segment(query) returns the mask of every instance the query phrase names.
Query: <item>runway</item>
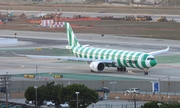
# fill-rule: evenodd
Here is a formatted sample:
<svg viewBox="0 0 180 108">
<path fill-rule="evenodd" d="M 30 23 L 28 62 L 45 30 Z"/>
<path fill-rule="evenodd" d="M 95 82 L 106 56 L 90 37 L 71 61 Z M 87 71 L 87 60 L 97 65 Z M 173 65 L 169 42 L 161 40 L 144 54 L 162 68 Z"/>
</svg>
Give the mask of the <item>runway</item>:
<svg viewBox="0 0 180 108">
<path fill-rule="evenodd" d="M 26 73 L 35 74 L 40 74 L 40 77 L 43 78 L 47 77 L 53 80 L 53 75 L 60 74 L 64 76 L 63 80 L 67 80 L 71 79 L 76 80 L 103 80 L 101 79 L 108 80 L 157 80 L 161 77 L 161 80 L 168 80 L 167 76 L 170 76 L 170 81 L 179 81 L 180 79 L 180 47 L 179 48 L 180 41 L 171 40 L 153 39 L 144 38 L 128 37 L 110 35 L 106 35 L 102 37 L 98 34 L 85 34 L 75 33 L 76 36 L 80 43 L 84 45 L 87 44 L 91 45 L 95 47 L 102 47 L 114 49 L 129 50 L 137 51 L 148 52 L 164 49 L 168 46 L 170 46 L 170 50 L 168 53 L 157 56 L 157 60 L 159 60 L 159 64 L 153 68 L 149 69 L 149 75 L 145 76 L 144 75 L 142 70 L 130 68 L 127 68 L 128 72 L 117 72 L 115 68 L 106 68 L 104 72 L 95 73 L 91 73 L 88 64 L 81 62 L 76 62 L 60 61 L 53 59 L 35 59 L 23 57 L 17 57 L 11 53 L 14 52 L 24 54 L 52 55 L 69 56 L 73 56 L 64 49 L 67 44 L 66 33 L 57 33 L 39 32 L 23 31 L 19 31 L 17 37 L 20 43 L 9 45 L 0 45 L 0 53 L 1 57 L 0 66 L 1 74 L 8 72 L 8 73 L 13 75 L 18 74 L 28 74 Z M 0 30 L 1 34 L 0 37 L 13 37 L 14 32 L 18 32 L 17 31 L 7 30 Z M 42 51 L 37 51 L 36 48 L 42 48 Z"/>
</svg>

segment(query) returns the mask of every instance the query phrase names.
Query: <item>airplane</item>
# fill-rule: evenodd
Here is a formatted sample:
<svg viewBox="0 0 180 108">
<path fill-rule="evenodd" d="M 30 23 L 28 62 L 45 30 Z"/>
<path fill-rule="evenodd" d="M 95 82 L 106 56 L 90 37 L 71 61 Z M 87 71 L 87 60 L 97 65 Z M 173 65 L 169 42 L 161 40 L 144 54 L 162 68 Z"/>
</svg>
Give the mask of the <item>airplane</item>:
<svg viewBox="0 0 180 108">
<path fill-rule="evenodd" d="M 126 71 L 126 67 L 138 68 L 139 69 L 144 70 L 144 75 L 148 75 L 148 70 L 153 67 L 156 66 L 157 62 L 157 60 L 153 57 L 156 55 L 163 53 L 168 52 L 169 48 L 169 46 L 165 49 L 147 53 L 141 52 L 127 51 L 123 50 L 119 50 L 100 48 L 92 47 L 88 45 L 84 45 L 84 46 L 79 43 L 69 23 L 67 22 L 63 22 L 66 28 L 68 42 L 68 46 L 66 46 L 66 49 L 70 50 L 76 57 L 70 57 L 52 56 L 32 55 L 25 55 L 13 53 L 19 56 L 24 56 L 32 58 L 51 58 L 59 60 L 78 61 L 83 61 L 88 63 L 90 68 L 91 72 L 102 72 L 105 68 L 106 67 L 116 67 L 117 69 L 117 71 Z"/>
</svg>

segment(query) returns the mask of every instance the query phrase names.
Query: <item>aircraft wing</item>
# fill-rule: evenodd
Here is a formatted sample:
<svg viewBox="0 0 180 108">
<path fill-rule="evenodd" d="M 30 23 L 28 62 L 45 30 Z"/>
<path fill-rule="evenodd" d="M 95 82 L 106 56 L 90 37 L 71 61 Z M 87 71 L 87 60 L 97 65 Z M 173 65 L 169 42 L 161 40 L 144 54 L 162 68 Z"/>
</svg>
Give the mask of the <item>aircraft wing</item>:
<svg viewBox="0 0 180 108">
<path fill-rule="evenodd" d="M 59 56 L 58 60 L 62 60 L 75 61 L 79 61 L 88 62 L 92 62 L 97 61 L 102 62 L 106 64 L 111 64 L 116 63 L 112 60 L 102 60 L 94 59 L 84 58 L 70 57 L 61 57 Z"/>
<path fill-rule="evenodd" d="M 154 51 L 155 52 L 150 52 L 147 54 L 156 55 L 170 51 L 169 50 L 169 45 L 166 49 L 162 50 Z"/>
<path fill-rule="evenodd" d="M 90 62 L 97 61 L 102 62 L 106 64 L 111 64 L 116 63 L 112 60 L 101 60 L 95 59 L 83 58 L 73 57 L 59 56 L 50 56 L 36 55 L 29 55 L 19 54 L 12 52 L 14 54 L 18 56 L 24 57 L 35 58 L 44 59 L 42 58 L 53 59 L 61 60 L 74 61 L 79 61 Z"/>
</svg>

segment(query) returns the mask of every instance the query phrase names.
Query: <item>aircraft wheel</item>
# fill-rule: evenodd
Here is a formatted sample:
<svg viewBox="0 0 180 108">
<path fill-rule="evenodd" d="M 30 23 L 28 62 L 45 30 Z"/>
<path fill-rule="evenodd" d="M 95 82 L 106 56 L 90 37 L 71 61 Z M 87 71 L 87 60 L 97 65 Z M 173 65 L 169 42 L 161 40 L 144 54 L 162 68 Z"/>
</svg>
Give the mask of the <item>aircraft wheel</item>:
<svg viewBox="0 0 180 108">
<path fill-rule="evenodd" d="M 148 75 L 148 72 L 144 72 L 144 75 Z"/>
<path fill-rule="evenodd" d="M 123 71 L 123 67 L 120 67 L 120 71 Z"/>
<path fill-rule="evenodd" d="M 91 72 L 94 72 L 92 69 Z"/>
<path fill-rule="evenodd" d="M 123 71 L 126 71 L 126 67 L 123 67 Z"/>
<path fill-rule="evenodd" d="M 117 71 L 120 71 L 120 67 L 117 67 Z"/>
</svg>

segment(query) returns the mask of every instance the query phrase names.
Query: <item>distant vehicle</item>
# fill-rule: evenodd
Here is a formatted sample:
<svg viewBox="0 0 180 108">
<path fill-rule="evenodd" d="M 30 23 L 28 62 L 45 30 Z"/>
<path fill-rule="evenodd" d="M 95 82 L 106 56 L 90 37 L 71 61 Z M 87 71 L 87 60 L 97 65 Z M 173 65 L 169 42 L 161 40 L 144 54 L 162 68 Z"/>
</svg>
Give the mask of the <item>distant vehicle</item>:
<svg viewBox="0 0 180 108">
<path fill-rule="evenodd" d="M 124 20 L 125 19 L 127 21 L 131 20 L 129 21 L 135 21 L 135 17 L 133 16 L 125 16 Z"/>
<path fill-rule="evenodd" d="M 66 103 L 62 104 L 60 104 L 60 108 L 69 108 L 69 105 Z"/>
<path fill-rule="evenodd" d="M 150 16 L 145 15 L 145 16 L 138 15 L 135 19 L 137 21 L 151 21 L 152 19 L 152 17 Z"/>
<path fill-rule="evenodd" d="M 168 22 L 168 21 L 165 16 L 161 16 L 157 21 L 158 22 Z"/>
<path fill-rule="evenodd" d="M 26 105 L 27 104 L 31 104 L 31 105 L 36 103 L 32 101 L 25 100 Z"/>
<path fill-rule="evenodd" d="M 54 106 L 56 104 L 54 103 L 50 101 L 49 101 L 45 104 L 48 106 Z"/>
<path fill-rule="evenodd" d="M 99 101 L 104 99 L 103 98 L 103 97 L 99 95 Z"/>
<path fill-rule="evenodd" d="M 98 92 L 102 92 L 109 93 L 110 91 L 111 90 L 107 87 L 102 87 L 102 88 L 95 90 Z"/>
<path fill-rule="evenodd" d="M 128 90 L 127 89 L 126 93 L 133 93 L 140 94 L 140 89 L 138 88 L 132 88 Z"/>
</svg>

